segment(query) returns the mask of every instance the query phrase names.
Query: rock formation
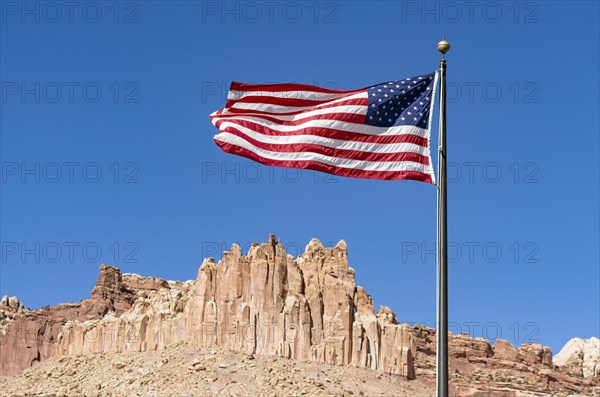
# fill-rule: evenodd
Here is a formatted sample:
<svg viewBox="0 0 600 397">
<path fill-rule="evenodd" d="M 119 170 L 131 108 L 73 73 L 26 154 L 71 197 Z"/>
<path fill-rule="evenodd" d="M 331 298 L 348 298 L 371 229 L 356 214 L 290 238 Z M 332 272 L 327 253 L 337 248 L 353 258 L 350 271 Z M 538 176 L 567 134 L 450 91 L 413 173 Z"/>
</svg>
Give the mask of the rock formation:
<svg viewBox="0 0 600 397">
<path fill-rule="evenodd" d="M 398 323 L 390 308 L 382 308 L 375 314 L 372 300 L 365 290 L 355 285 L 354 271 L 348 264 L 346 244 L 342 241 L 333 248 L 326 248 L 314 238 L 300 257 L 294 258 L 287 254 L 282 244 L 272 236 L 268 243 L 252 246 L 247 255 L 243 255 L 239 246 L 233 245 L 218 264 L 209 258 L 201 264 L 196 281 L 181 283 L 120 273 L 118 268 L 102 265 L 97 283 L 90 298 L 74 304 L 65 304 L 24 313 L 3 324 L 0 333 L 4 349 L 0 362 L 1 375 L 10 375 L 53 356 L 108 352 L 156 350 L 171 344 L 184 341 L 197 348 L 223 348 L 248 354 L 266 355 L 338 365 L 351 365 L 414 378 L 414 357 L 416 342 L 408 325 Z"/>
<path fill-rule="evenodd" d="M 52 357 L 104 353 L 156 351 L 181 343 L 201 351 L 222 350 L 253 356 L 272 356 L 309 362 L 356 367 L 418 380 L 429 387 L 434 383 L 435 353 L 435 330 L 419 325 L 400 324 L 390 307 L 381 306 L 375 313 L 373 300 L 363 287 L 356 286 L 354 270 L 349 266 L 346 243 L 342 240 L 334 248 L 326 248 L 316 239 L 311 240 L 298 259 L 287 254 L 282 244 L 271 235 L 267 244 L 253 244 L 246 256 L 236 244 L 217 263 L 211 258 L 204 260 L 194 281 L 179 282 L 122 273 L 115 267 L 101 265 L 99 277 L 90 297 L 82 301 L 29 311 L 15 298 L 4 297 L 0 303 L 0 376 L 12 376 L 25 368 L 36 366 Z M 575 343 L 555 357 L 561 368 L 553 363 L 551 349 L 537 344 L 525 344 L 517 348 L 502 339 L 492 345 L 485 339 L 460 334 L 449 338 L 451 380 L 454 396 L 484 396 L 515 390 L 531 393 L 549 389 L 568 392 L 596 391 L 599 384 L 597 360 L 588 344 Z"/>
<path fill-rule="evenodd" d="M 118 268 L 102 265 L 97 284 L 92 293 L 91 298 L 77 303 L 62 304 L 52 307 L 46 307 L 33 311 L 15 308 L 9 304 L 12 298 L 7 299 L 8 305 L 0 305 L 0 318 L 5 317 L 0 322 L 0 344 L 2 351 L 0 358 L 0 376 L 13 375 L 21 369 L 36 365 L 47 358 L 60 354 L 59 345 L 59 339 L 66 324 L 71 321 L 80 321 L 99 320 L 109 313 L 115 316 L 121 315 L 132 303 L 135 295 L 123 285 L 120 272 Z"/>
<path fill-rule="evenodd" d="M 553 359 L 554 363 L 562 367 L 567 371 L 581 377 L 586 378 L 600 377 L 600 339 L 593 337 L 589 339 L 574 338 L 569 341 Z"/>
<path fill-rule="evenodd" d="M 21 313 L 26 309 L 16 296 L 9 297 L 4 295 L 0 301 L 0 310 L 3 315 L 4 312 L 11 313 Z M 4 319 L 4 317 L 0 317 L 0 321 Z"/>
</svg>

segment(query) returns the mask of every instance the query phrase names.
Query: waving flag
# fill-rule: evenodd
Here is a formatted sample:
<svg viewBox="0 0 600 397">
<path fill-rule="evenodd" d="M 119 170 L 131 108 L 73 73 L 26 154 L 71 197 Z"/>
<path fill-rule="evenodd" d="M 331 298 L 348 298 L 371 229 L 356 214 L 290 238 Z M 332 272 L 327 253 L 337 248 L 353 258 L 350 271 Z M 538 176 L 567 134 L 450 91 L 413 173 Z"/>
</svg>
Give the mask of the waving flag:
<svg viewBox="0 0 600 397">
<path fill-rule="evenodd" d="M 437 80 L 436 72 L 398 81 L 392 81 L 356 90 L 347 91 L 333 90 L 303 84 L 280 84 L 260 85 L 232 82 L 225 108 L 211 114 L 210 119 L 220 131 L 214 138 L 223 151 L 245 157 L 266 165 L 293 168 L 309 169 L 347 177 L 393 180 L 405 179 L 435 183 L 430 154 L 430 136 L 432 112 Z"/>
</svg>

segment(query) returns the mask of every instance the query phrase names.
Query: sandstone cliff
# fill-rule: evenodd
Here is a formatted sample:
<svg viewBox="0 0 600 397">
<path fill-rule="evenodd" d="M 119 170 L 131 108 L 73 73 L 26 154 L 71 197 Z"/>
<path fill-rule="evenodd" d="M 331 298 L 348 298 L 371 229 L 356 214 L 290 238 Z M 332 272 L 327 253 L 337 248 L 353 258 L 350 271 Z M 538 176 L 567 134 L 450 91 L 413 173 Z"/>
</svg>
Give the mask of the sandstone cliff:
<svg viewBox="0 0 600 397">
<path fill-rule="evenodd" d="M 53 356 L 108 352 L 156 350 L 177 342 L 185 341 L 198 348 L 222 347 L 247 354 L 270 355 L 337 365 L 351 365 L 414 378 L 414 357 L 416 342 L 408 325 L 397 323 L 395 315 L 385 308 L 375 314 L 372 300 L 365 290 L 355 285 L 354 270 L 348 266 L 347 248 L 343 240 L 333 248 L 326 248 L 317 240 L 312 240 L 300 257 L 294 258 L 286 253 L 281 243 L 272 237 L 268 243 L 253 245 L 247 255 L 243 255 L 239 246 L 234 245 L 217 265 L 212 259 L 205 260 L 199 269 L 196 281 L 181 283 L 120 273 L 117 268 L 101 265 L 99 278 L 90 298 L 79 303 L 59 305 L 17 315 L 0 326 L 3 350 L 0 360 L 0 370 L 5 377 Z"/>
<path fill-rule="evenodd" d="M 392 310 L 383 306 L 376 312 L 371 298 L 364 288 L 356 286 L 354 270 L 349 266 L 347 246 L 342 240 L 334 248 L 326 248 L 314 238 L 297 259 L 287 254 L 282 244 L 271 235 L 268 243 L 254 244 L 245 256 L 235 244 L 217 264 L 212 258 L 202 262 L 195 281 L 178 282 L 121 273 L 118 268 L 102 265 L 97 283 L 90 298 L 79 302 L 29 311 L 14 297 L 0 301 L 0 376 L 12 376 L 25 368 L 36 366 L 52 357 L 75 356 L 102 353 L 157 351 L 181 343 L 201 351 L 217 349 L 253 356 L 271 356 L 302 361 L 362 368 L 418 381 L 429 391 L 434 383 L 435 351 L 435 330 L 417 325 L 400 324 Z M 517 395 L 512 392 L 535 393 L 547 391 L 566 393 L 597 393 L 600 381 L 597 372 L 583 379 L 577 375 L 578 368 L 590 367 L 571 360 L 561 361 L 562 368 L 553 364 L 551 350 L 538 344 L 526 344 L 517 348 L 502 339 L 492 345 L 485 339 L 476 339 L 463 334 L 450 337 L 450 369 L 454 396 Z"/>
</svg>

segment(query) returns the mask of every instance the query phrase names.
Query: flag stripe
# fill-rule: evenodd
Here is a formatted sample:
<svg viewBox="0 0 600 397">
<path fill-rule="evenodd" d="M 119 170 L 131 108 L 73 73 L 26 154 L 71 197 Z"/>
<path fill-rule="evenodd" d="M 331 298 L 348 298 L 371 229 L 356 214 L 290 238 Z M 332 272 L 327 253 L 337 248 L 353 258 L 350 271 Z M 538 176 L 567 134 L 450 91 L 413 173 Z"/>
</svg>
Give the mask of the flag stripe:
<svg viewBox="0 0 600 397">
<path fill-rule="evenodd" d="M 282 125 L 299 125 L 311 120 L 336 120 L 354 123 L 364 123 L 366 115 L 364 111 L 356 108 L 355 113 L 329 113 L 317 114 L 305 118 L 290 116 L 269 116 L 258 113 L 252 113 L 222 114 L 218 116 L 213 116 L 212 120 L 215 125 L 217 125 L 225 121 L 229 121 L 246 120 L 250 121 L 257 120 L 264 120 L 273 122 Z"/>
<path fill-rule="evenodd" d="M 281 113 L 286 114 L 298 114 L 307 110 L 317 110 L 329 108 L 342 105 L 351 100 L 360 99 L 360 101 L 355 101 L 355 103 L 362 105 L 366 107 L 368 104 L 368 97 L 366 91 L 360 93 L 334 100 L 321 103 L 320 105 L 302 106 L 297 106 L 279 105 L 272 103 L 265 103 L 260 101 L 254 102 L 233 102 L 228 108 L 228 110 L 236 109 L 255 110 L 267 113 L 273 113 L 277 114 Z"/>
<path fill-rule="evenodd" d="M 326 115 L 331 116 L 334 121 L 337 114 L 358 114 L 364 116 L 360 123 L 364 123 L 364 118 L 367 112 L 366 100 L 361 104 L 362 100 L 353 100 L 352 103 L 339 104 L 335 106 L 320 108 L 308 111 L 295 112 L 292 114 L 266 114 L 260 111 L 244 110 L 232 108 L 228 108 L 228 111 L 217 114 L 211 117 L 223 117 L 227 116 L 240 117 L 248 115 L 249 116 L 258 116 L 268 118 L 269 120 L 285 122 L 287 121 L 291 122 L 306 119 L 316 115 Z"/>
<path fill-rule="evenodd" d="M 288 98 L 265 96 L 255 96 L 253 97 L 244 97 L 237 100 L 233 100 L 226 105 L 229 107 L 235 107 L 236 105 L 248 103 L 248 104 L 273 105 L 288 107 L 296 107 L 300 109 L 309 109 L 325 103 L 329 103 L 329 101 L 299 98 Z"/>
<path fill-rule="evenodd" d="M 233 101 L 245 98 L 249 98 L 265 96 L 275 98 L 280 98 L 303 99 L 319 101 L 328 101 L 352 95 L 352 93 L 327 93 L 312 91 L 281 91 L 277 92 L 269 91 L 245 91 L 233 90 L 228 92 L 228 99 Z"/>
<path fill-rule="evenodd" d="M 324 145 L 304 142 L 283 144 L 264 142 L 256 139 L 238 131 L 232 130 L 219 135 L 218 140 L 232 136 L 245 140 L 253 146 L 257 148 L 272 152 L 290 153 L 303 152 L 308 152 L 333 157 L 333 156 L 345 159 L 366 160 L 364 161 L 379 162 L 408 161 L 429 165 L 429 158 L 415 151 L 378 152 L 370 151 L 361 151 L 341 148 L 341 146 L 335 147 Z"/>
<path fill-rule="evenodd" d="M 424 138 L 428 136 L 427 131 L 423 129 L 413 126 L 381 127 L 364 125 L 356 123 L 334 120 L 327 120 L 317 119 L 304 121 L 298 125 L 282 125 L 275 122 L 259 119 L 252 119 L 245 117 L 239 117 L 234 119 L 220 120 L 214 122 L 218 128 L 222 122 L 234 122 L 241 125 L 246 125 L 250 128 L 264 128 L 281 133 L 291 134 L 304 131 L 309 128 L 333 130 L 351 133 L 349 139 L 359 138 L 360 135 L 375 136 L 391 136 L 407 134 L 419 136 Z"/>
<path fill-rule="evenodd" d="M 230 91 L 264 91 L 269 92 L 304 91 L 338 94 L 347 94 L 361 91 L 364 89 L 354 90 L 334 90 L 311 85 L 290 83 L 280 84 L 252 84 L 233 82 L 230 87 Z"/>
<path fill-rule="evenodd" d="M 341 105 L 346 104 L 359 104 L 367 106 L 368 102 L 368 95 L 365 89 L 361 91 L 356 93 L 346 94 L 338 98 L 333 99 L 324 101 L 319 101 L 321 102 L 313 107 L 316 109 L 327 108 Z M 234 104 L 239 100 L 231 99 L 227 101 L 226 110 L 231 107 L 230 105 Z M 251 102 L 261 103 L 261 101 L 254 100 Z"/>
</svg>

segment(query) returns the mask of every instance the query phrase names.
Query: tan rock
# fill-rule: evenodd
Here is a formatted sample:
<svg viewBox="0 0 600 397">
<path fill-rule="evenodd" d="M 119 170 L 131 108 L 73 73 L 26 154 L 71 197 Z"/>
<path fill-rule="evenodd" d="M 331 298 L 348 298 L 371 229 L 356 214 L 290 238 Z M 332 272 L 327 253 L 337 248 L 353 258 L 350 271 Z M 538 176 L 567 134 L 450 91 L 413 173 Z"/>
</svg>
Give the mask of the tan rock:
<svg viewBox="0 0 600 397">
<path fill-rule="evenodd" d="M 576 375 L 588 378 L 600 377 L 600 339 L 593 337 L 589 339 L 574 338 L 568 341 L 558 354 L 553 357 L 553 363 Z"/>
<path fill-rule="evenodd" d="M 526 363 L 537 364 L 542 364 L 548 366 L 552 366 L 552 352 L 550 347 L 544 347 L 538 343 L 525 343 L 518 348 L 518 358 L 522 361 Z"/>
<path fill-rule="evenodd" d="M 494 345 L 493 348 L 494 357 L 499 360 L 516 361 L 517 357 L 519 353 L 517 349 L 509 341 L 498 339 Z"/>
<path fill-rule="evenodd" d="M 101 265 L 98 280 L 90 298 L 76 304 L 58 306 L 10 321 L 6 328 L 16 335 L 31 334 L 32 338 L 25 344 L 15 341 L 1 360 L 3 374 L 9 375 L 55 355 L 76 355 L 120 351 L 143 351 L 160 349 L 171 344 L 185 341 L 196 347 L 206 349 L 222 348 L 251 355 L 266 355 L 338 365 L 351 365 L 413 377 L 416 346 L 410 327 L 399 325 L 395 315 L 389 307 L 382 307 L 375 316 L 372 300 L 365 290 L 355 285 L 354 270 L 348 265 L 347 246 L 343 239 L 334 248 L 325 248 L 319 240 L 312 239 L 297 259 L 287 254 L 282 244 L 271 234 L 268 243 L 254 244 L 245 256 L 237 244 L 224 253 L 218 265 L 212 258 L 203 261 L 194 282 L 178 283 L 132 274 L 121 274 L 119 268 Z"/>
</svg>

